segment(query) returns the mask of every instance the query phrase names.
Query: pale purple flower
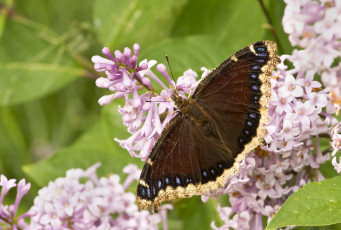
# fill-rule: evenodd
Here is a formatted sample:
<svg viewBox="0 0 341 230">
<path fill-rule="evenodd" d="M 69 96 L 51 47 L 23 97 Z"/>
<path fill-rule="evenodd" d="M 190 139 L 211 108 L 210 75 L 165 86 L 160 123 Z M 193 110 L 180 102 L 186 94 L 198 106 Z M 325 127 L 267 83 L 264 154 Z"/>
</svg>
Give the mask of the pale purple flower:
<svg viewBox="0 0 341 230">
<path fill-rule="evenodd" d="M 196 78 L 198 77 L 198 74 L 192 70 L 190 69 L 183 73 L 183 76 L 180 76 L 177 80 L 177 87 L 179 90 L 183 90 L 185 93 L 190 94 L 193 86 L 196 82 Z"/>
<path fill-rule="evenodd" d="M 289 34 L 289 38 L 293 46 L 299 46 L 302 50 L 295 49 L 290 59 L 294 64 L 297 69 L 304 70 L 313 70 L 321 75 L 322 81 L 327 89 L 332 90 L 338 100 L 341 98 L 341 77 L 340 70 L 341 62 L 336 58 L 341 56 L 341 30 L 340 32 L 341 22 L 340 16 L 341 10 L 341 4 L 337 1 L 333 0 L 327 1 L 315 1 L 309 0 L 305 1 L 285 0 L 287 4 L 283 20 L 283 30 Z M 334 105 L 338 111 L 340 107 L 338 103 Z M 334 61 L 338 61 L 335 66 Z"/>
<path fill-rule="evenodd" d="M 303 96 L 303 90 L 300 86 L 296 84 L 296 81 L 294 77 L 290 74 L 286 75 L 283 86 L 280 86 L 278 90 L 278 93 L 279 97 L 283 98 L 287 98 L 289 96 L 299 97 Z"/>
<path fill-rule="evenodd" d="M 341 148 L 341 133 L 340 135 L 341 129 L 341 122 L 339 123 L 333 128 L 332 135 L 332 141 L 331 145 L 333 149 L 332 156 L 336 156 L 335 155 Z"/>
<path fill-rule="evenodd" d="M 139 211 L 135 201 L 135 195 L 126 191 L 127 187 L 138 178 L 141 171 L 134 165 L 128 165 L 122 170 L 129 174 L 125 182 L 121 186 L 119 175 L 113 174 L 108 177 L 97 178 L 96 169 L 101 165 L 98 163 L 85 170 L 79 169 L 74 169 L 68 170 L 65 178 L 57 178 L 55 182 L 50 182 L 48 186 L 43 188 L 39 191 L 39 195 L 35 199 L 33 209 L 37 214 L 31 219 L 30 228 L 33 229 L 96 229 L 158 229 L 158 225 L 161 221 L 161 216 L 158 214 L 151 214 L 147 211 Z M 165 211 L 162 218 L 165 219 Z"/>
<path fill-rule="evenodd" d="M 264 138 L 268 144 L 249 154 L 246 160 L 251 158 L 255 160 L 255 165 L 251 167 L 245 167 L 245 161 L 241 162 L 239 172 L 226 181 L 226 189 L 220 189 L 204 195 L 206 201 L 210 195 L 214 198 L 228 193 L 231 205 L 231 212 L 225 214 L 224 220 L 225 224 L 219 228 L 212 224 L 217 229 L 226 229 L 230 228 L 239 229 L 263 229 L 262 220 L 263 215 L 268 216 L 269 221 L 287 198 L 300 187 L 313 180 L 322 180 L 323 176 L 318 170 L 319 166 L 329 159 L 329 154 L 323 154 L 316 144 L 316 156 L 313 153 L 312 139 L 315 135 L 318 141 L 318 135 L 328 133 L 331 126 L 335 121 L 330 114 L 322 111 L 330 105 L 328 98 L 329 90 L 321 89 L 322 85 L 315 81 L 316 71 L 306 71 L 295 68 L 290 69 L 282 62 L 274 73 L 271 82 L 272 95 L 269 106 L 269 122 L 265 127 L 266 133 Z M 316 178 L 309 177 L 312 170 L 317 170 Z M 281 56 L 281 60 L 291 60 L 290 55 Z M 245 217 L 241 218 L 242 212 Z M 224 213 L 219 210 L 220 215 Z"/>
<path fill-rule="evenodd" d="M 337 162 L 336 157 L 333 157 L 332 161 L 332 165 L 333 165 L 335 170 L 339 173 L 341 172 L 341 157 L 339 157 L 339 162 Z"/>
<path fill-rule="evenodd" d="M 282 95 L 280 98 L 274 91 L 271 95 L 271 101 L 274 109 L 277 114 L 283 114 L 283 112 L 287 113 L 291 113 L 293 110 L 291 103 L 294 98 L 292 95 L 288 94 Z"/>
<path fill-rule="evenodd" d="M 339 12 L 340 5 L 333 1 L 326 5 L 320 1 L 304 0 L 306 1 L 285 0 L 287 5 L 283 19 L 283 26 L 293 46 L 300 47 L 291 54 L 281 56 L 282 63 L 278 65 L 271 80 L 271 99 L 269 105 L 269 122 L 265 127 L 266 133 L 264 138 L 267 144 L 253 151 L 240 163 L 239 172 L 227 179 L 225 187 L 203 194 L 202 199 L 205 203 L 211 196 L 215 199 L 222 195 L 229 194 L 231 207 L 222 207 L 219 203 L 217 209 L 224 222 L 223 226 L 217 227 L 213 222 L 211 226 L 215 229 L 263 229 L 262 217 L 267 216 L 269 222 L 274 214 L 289 196 L 310 181 L 324 179 L 318 167 L 329 159 L 329 154 L 320 149 L 319 144 L 313 145 L 313 137 L 319 142 L 319 135 L 330 133 L 331 127 L 337 123 L 332 115 L 334 111 L 333 106 L 337 109 L 341 96 L 341 64 L 330 66 L 340 55 L 340 32 L 334 31 L 338 24 L 340 18 L 333 15 L 327 16 L 328 13 Z M 185 72 L 175 83 L 168 73 L 165 65 L 159 64 L 156 69 L 166 81 L 162 82 L 150 67 L 157 63 L 150 63 L 144 60 L 145 69 L 134 72 L 143 77 L 145 81 L 131 76 L 129 79 L 139 86 L 132 90 L 126 87 L 124 92 L 127 108 L 123 107 L 120 111 L 131 135 L 127 140 L 120 140 L 120 145 L 128 150 L 131 155 L 146 159 L 160 134 L 163 128 L 172 117 L 174 106 L 170 96 L 175 92 L 185 98 L 190 96 L 200 81 L 195 73 L 191 71 Z M 155 92 L 154 87 L 150 86 L 150 82 L 155 82 L 162 87 L 161 93 Z M 341 166 L 333 159 L 334 167 L 338 170 Z M 290 61 L 294 68 L 289 68 L 284 60 Z M 322 79 L 323 85 L 316 80 L 319 75 Z M 138 93 L 147 91 L 152 93 L 143 98 L 146 94 Z M 203 75 L 207 74 L 207 70 L 203 69 Z M 138 125 L 133 125 L 133 121 L 138 121 Z M 109 85 L 104 81 L 100 85 Z M 329 28 L 322 28 L 325 24 Z M 111 84 L 112 89 L 116 88 Z M 136 99 L 136 103 L 131 102 Z"/>
<path fill-rule="evenodd" d="M 1 194 L 0 197 L 0 224 L 7 229 L 28 229 L 28 224 L 25 220 L 25 218 L 34 216 L 36 214 L 34 210 L 30 210 L 19 216 L 17 216 L 17 211 L 23 196 L 27 194 L 30 189 L 30 183 L 26 183 L 25 179 L 20 180 L 18 184 L 15 183 L 15 179 L 8 180 L 6 176 L 1 174 L 0 179 Z M 17 189 L 16 198 L 14 204 L 4 205 L 3 202 L 5 197 L 11 189 L 16 187 Z"/>
<path fill-rule="evenodd" d="M 305 88 L 305 91 L 309 94 L 312 90 L 314 88 L 319 88 L 323 85 L 317 81 L 313 81 L 315 72 L 313 71 L 307 71 L 305 77 L 299 78 L 296 80 L 297 85 L 299 85 Z"/>
<path fill-rule="evenodd" d="M 277 137 L 281 140 L 285 140 L 287 143 L 290 140 L 292 140 L 300 134 L 300 130 L 299 127 L 293 127 L 293 126 L 292 122 L 288 119 L 285 119 L 283 122 L 283 126 L 281 131 L 278 134 L 277 132 Z"/>
<path fill-rule="evenodd" d="M 144 60 L 137 66 L 137 58 L 139 50 L 139 46 L 135 43 L 133 55 L 129 48 L 125 48 L 123 54 L 119 51 L 115 51 L 115 57 L 111 53 L 108 48 L 103 48 L 103 53 L 108 59 L 97 56 L 92 57 L 96 71 L 104 71 L 108 77 L 97 79 L 96 84 L 98 87 L 107 88 L 114 93 L 102 97 L 98 100 L 100 105 L 106 105 L 118 98 L 125 98 L 125 104 L 123 107 L 119 106 L 119 111 L 122 116 L 124 125 L 127 126 L 128 130 L 131 134 L 131 137 L 125 140 L 114 139 L 119 142 L 121 147 L 126 148 L 131 155 L 146 160 L 151 150 L 166 124 L 170 121 L 173 116 L 174 104 L 171 98 L 174 92 L 186 98 L 194 91 L 199 81 L 196 80 L 198 74 L 192 70 L 185 71 L 183 75 L 178 78 L 175 84 L 167 70 L 166 66 L 162 64 L 157 65 L 155 60 L 150 61 Z M 152 67 L 156 66 L 156 69 L 167 82 L 168 86 L 153 72 Z M 162 90 L 158 95 L 151 83 L 152 81 L 161 86 Z M 203 69 L 204 73 L 202 76 L 207 75 L 207 69 Z M 161 115 L 163 119 L 160 119 Z"/>
</svg>

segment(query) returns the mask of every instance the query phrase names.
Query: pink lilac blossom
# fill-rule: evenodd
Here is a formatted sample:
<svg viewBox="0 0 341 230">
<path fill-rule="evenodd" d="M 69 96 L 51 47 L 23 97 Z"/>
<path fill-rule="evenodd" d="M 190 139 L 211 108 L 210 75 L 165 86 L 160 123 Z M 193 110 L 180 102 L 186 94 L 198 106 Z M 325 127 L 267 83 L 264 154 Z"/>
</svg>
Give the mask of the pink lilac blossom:
<svg viewBox="0 0 341 230">
<path fill-rule="evenodd" d="M 231 207 L 228 212 L 219 206 L 218 211 L 225 223 L 222 227 L 217 227 L 212 223 L 213 229 L 263 229 L 263 224 L 259 220 L 262 216 L 268 216 L 268 223 L 276 212 L 291 193 L 296 191 L 305 184 L 313 180 L 320 180 L 324 179 L 319 169 L 319 165 L 327 161 L 331 155 L 322 153 L 319 144 L 319 134 L 330 134 L 331 127 L 335 126 L 333 130 L 333 141 L 331 145 L 334 149 L 332 163 L 337 171 L 341 172 L 341 163 L 336 160 L 335 153 L 341 148 L 340 141 L 340 122 L 337 126 L 337 120 L 331 116 L 335 109 L 340 109 L 341 81 L 340 62 L 336 68 L 332 65 L 335 59 L 340 56 L 340 35 L 339 31 L 341 19 L 339 15 L 341 7 L 340 1 L 305 1 L 285 0 L 287 5 L 283 19 L 284 30 L 289 34 L 289 38 L 293 46 L 298 46 L 305 49 L 299 50 L 294 50 L 292 55 L 283 55 L 272 80 L 272 94 L 269 109 L 270 123 L 265 127 L 267 132 L 265 138 L 268 145 L 258 149 L 254 153 L 250 153 L 241 166 L 238 174 L 229 179 L 225 188 L 220 190 L 220 194 L 229 194 Z M 249 221 L 249 226 L 237 219 L 242 213 Z M 283 64 L 286 59 L 292 62 L 295 68 L 288 70 L 287 66 Z M 317 75 L 321 76 L 324 87 L 313 78 Z M 314 136 L 316 140 L 315 149 L 312 143 Z M 219 191 L 215 191 L 213 197 L 219 196 Z M 256 161 L 251 164 L 250 157 Z"/>
<path fill-rule="evenodd" d="M 285 32 L 289 34 L 289 39 L 292 45 L 301 48 L 294 50 L 290 58 L 296 68 L 302 71 L 313 70 L 320 75 L 326 89 L 330 90 L 330 99 L 333 103 L 337 112 L 341 109 L 341 60 L 336 58 L 341 56 L 341 7 L 340 1 L 336 0 L 323 0 L 315 1 L 309 0 L 305 1 L 289 0 L 284 0 L 286 4 L 285 12 L 283 18 L 283 27 Z"/>
<path fill-rule="evenodd" d="M 118 109 L 122 116 L 124 125 L 127 127 L 132 136 L 125 140 L 114 139 L 119 142 L 121 147 L 127 149 L 131 156 L 140 158 L 146 160 L 154 144 L 165 126 L 173 116 L 174 104 L 170 99 L 175 90 L 185 98 L 194 91 L 199 81 L 197 81 L 198 74 L 192 70 L 185 71 L 183 75 L 179 77 L 176 83 L 174 83 L 167 71 L 165 64 L 158 64 L 156 68 L 158 72 L 166 81 L 168 86 L 150 69 L 157 63 L 154 60 L 150 61 L 144 60 L 137 65 L 137 58 L 139 51 L 139 45 L 135 44 L 134 47 L 134 56 L 129 48 L 125 48 L 123 54 L 119 51 L 115 51 L 115 58 L 111 54 L 108 48 L 104 48 L 102 52 L 108 59 L 97 56 L 93 56 L 92 60 L 97 71 L 104 71 L 107 77 L 102 77 L 97 79 L 96 83 L 97 87 L 106 88 L 115 93 L 101 97 L 99 100 L 99 105 L 106 105 L 116 98 L 121 97 L 125 99 L 125 105 Z M 151 82 L 158 84 L 162 89 L 160 93 L 156 92 Z M 204 73 L 203 75 L 207 74 L 207 70 L 203 69 Z"/>
<path fill-rule="evenodd" d="M 228 180 L 225 187 L 201 196 L 204 202 L 211 196 L 216 199 L 219 195 L 228 194 L 230 198 L 231 210 L 220 206 L 218 211 L 225 221 L 225 225 L 217 228 L 212 222 L 212 227 L 216 229 L 234 228 L 239 229 L 263 229 L 262 216 L 268 216 L 268 222 L 290 194 L 296 191 L 305 184 L 313 180 L 320 180 L 324 178 L 318 170 L 319 165 L 325 162 L 330 158 L 317 147 L 313 155 L 312 137 L 327 132 L 335 122 L 331 115 L 322 110 L 332 106 L 328 100 L 328 89 L 320 90 L 321 84 L 313 79 L 317 71 L 306 71 L 295 68 L 288 70 L 287 66 L 282 62 L 278 67 L 271 80 L 272 94 L 269 110 L 270 121 L 265 128 L 267 132 L 265 136 L 268 145 L 251 153 L 241 164 L 239 173 Z M 144 77 L 148 76 L 162 87 L 161 93 L 157 94 L 153 89 L 138 95 L 139 90 L 143 88 L 152 89 L 135 80 L 135 84 L 138 88 L 131 90 L 127 93 L 123 92 L 126 104 L 118 110 L 122 115 L 124 124 L 128 127 L 128 131 L 133 135 L 126 140 L 116 140 L 134 156 L 146 159 L 151 149 L 166 123 L 171 119 L 174 106 L 169 99 L 175 90 L 184 97 L 193 92 L 199 81 L 196 81 L 197 74 L 192 71 L 187 71 L 178 80 L 176 84 L 171 80 L 165 66 L 159 63 L 157 69 L 169 84 L 169 90 L 156 76 L 149 67 L 141 71 Z M 290 55 L 282 55 L 281 60 L 290 59 Z M 165 114 L 163 121 L 159 118 L 161 114 Z M 203 69 L 206 75 L 208 70 Z M 144 61 L 146 63 L 156 63 Z"/>
<path fill-rule="evenodd" d="M 332 141 L 331 145 L 333 149 L 332 156 L 333 156 L 332 163 L 336 171 L 339 173 L 341 172 L 341 158 L 340 156 L 337 163 L 337 157 L 335 156 L 337 152 L 341 149 L 341 133 L 340 135 L 341 129 L 341 122 L 340 122 L 333 128 L 332 133 Z"/>
<path fill-rule="evenodd" d="M 135 165 L 128 165 L 122 170 L 129 175 L 123 185 L 119 182 L 120 179 L 118 175 L 114 174 L 107 177 L 97 178 L 96 170 L 101 164 L 97 163 L 86 170 L 78 169 L 72 169 L 68 170 L 65 177 L 61 178 L 57 178 L 54 182 L 50 182 L 47 187 L 40 189 L 34 201 L 34 205 L 31 210 L 38 214 L 31 218 L 30 229 L 42 229 L 46 230 L 53 229 L 75 229 L 79 230 L 98 229 L 158 229 L 158 224 L 166 218 L 166 210 L 173 208 L 166 206 L 160 208 L 160 214 L 150 214 L 147 210 L 139 211 L 135 201 L 135 194 L 126 191 L 127 188 L 133 181 L 138 179 L 140 172 Z"/>
<path fill-rule="evenodd" d="M 20 203 L 23 197 L 30 189 L 30 183 L 26 183 L 25 179 L 20 180 L 18 184 L 16 184 L 16 180 L 12 179 L 8 180 L 5 175 L 1 175 L 0 178 L 1 195 L 0 196 L 0 228 L 13 229 L 28 229 L 28 223 L 26 223 L 25 218 L 32 217 L 37 213 L 33 210 L 30 210 L 23 214 L 17 217 L 17 211 Z M 17 191 L 16 198 L 14 204 L 9 205 L 4 205 L 3 202 L 5 197 L 11 189 L 17 187 Z"/>
<path fill-rule="evenodd" d="M 225 187 L 205 194 L 201 197 L 204 202 L 211 197 L 216 198 L 221 195 L 229 195 L 231 207 L 223 207 L 218 204 L 218 211 L 225 224 L 219 228 L 212 222 L 212 229 L 263 229 L 262 217 L 266 215 L 268 223 L 284 202 L 291 194 L 310 181 L 324 179 L 318 167 L 330 158 L 329 153 L 323 153 L 319 144 L 319 135 L 330 133 L 331 127 L 335 126 L 337 121 L 331 114 L 340 108 L 341 88 L 340 82 L 341 64 L 332 64 L 340 54 L 340 34 L 333 29 L 339 22 L 341 18 L 335 18 L 335 12 L 340 12 L 340 3 L 336 1 L 304 1 L 286 0 L 287 5 L 283 19 L 283 27 L 289 35 L 292 45 L 304 48 L 293 51 L 292 55 L 281 55 L 282 62 L 274 73 L 271 82 L 271 100 L 269 106 L 269 123 L 265 126 L 266 134 L 264 138 L 268 144 L 251 152 L 245 160 L 241 162 L 239 172 L 227 180 Z M 140 75 L 155 81 L 163 88 L 162 92 L 158 95 L 149 84 L 150 80 L 141 81 L 137 76 L 135 80 L 136 90 L 129 90 L 127 95 L 123 92 L 126 102 L 127 108 L 120 109 L 124 122 L 132 136 L 126 140 L 120 141 L 121 146 L 126 148 L 134 156 L 140 157 L 145 160 L 162 129 L 171 117 L 174 105 L 168 100 L 175 90 L 179 90 L 179 94 L 186 97 L 194 90 L 198 83 L 195 72 L 190 71 L 181 76 L 175 85 L 170 78 L 164 65 L 158 65 L 157 69 L 169 84 L 169 88 L 152 72 L 151 67 L 156 63 L 143 61 L 148 67 L 135 72 Z M 333 141 L 334 153 L 340 149 L 340 129 L 338 125 L 334 130 Z M 341 163 L 337 163 L 335 156 L 332 163 L 337 171 L 341 170 Z M 295 68 L 290 69 L 284 64 L 285 60 L 292 62 Z M 138 91 L 144 88 L 148 90 L 139 96 Z M 324 85 L 315 80 L 319 74 Z M 133 101 L 140 97 L 140 101 L 134 105 Z M 161 114 L 165 117 L 163 121 L 159 118 Z M 314 147 L 312 138 L 316 139 Z M 137 125 L 132 124 L 138 119 Z M 324 30 L 323 25 L 329 27 Z M 204 76 L 208 72 L 205 68 Z M 334 15 L 327 16 L 330 12 Z M 155 100 L 155 104 L 149 102 Z"/>
</svg>

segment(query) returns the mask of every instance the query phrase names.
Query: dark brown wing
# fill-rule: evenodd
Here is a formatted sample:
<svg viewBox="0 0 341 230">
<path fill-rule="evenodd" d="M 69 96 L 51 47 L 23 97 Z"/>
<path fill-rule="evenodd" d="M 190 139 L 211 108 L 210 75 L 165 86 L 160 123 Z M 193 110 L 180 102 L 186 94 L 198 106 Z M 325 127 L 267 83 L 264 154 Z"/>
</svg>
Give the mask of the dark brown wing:
<svg viewBox="0 0 341 230">
<path fill-rule="evenodd" d="M 256 147 L 260 144 L 264 135 L 263 123 L 267 121 L 267 108 L 271 93 L 270 80 L 273 69 L 280 61 L 278 57 L 275 53 L 276 49 L 276 43 L 269 41 L 260 41 L 250 45 L 233 55 L 205 77 L 193 95 L 193 99 L 206 111 L 216 124 L 223 140 L 225 144 L 233 153 L 238 162 L 245 157 L 244 155 Z"/>
<path fill-rule="evenodd" d="M 158 140 L 145 164 L 138 182 L 137 193 L 137 201 L 140 209 L 148 209 L 152 207 L 157 211 L 162 201 L 189 197 L 196 194 L 201 194 L 207 191 L 216 189 L 224 185 L 226 178 L 220 178 L 216 183 L 217 177 L 222 175 L 225 168 L 231 168 L 234 162 L 234 159 L 231 151 L 225 148 L 221 141 L 212 135 L 202 135 L 205 131 L 200 127 L 191 124 L 189 120 L 178 114 L 167 126 Z"/>
</svg>

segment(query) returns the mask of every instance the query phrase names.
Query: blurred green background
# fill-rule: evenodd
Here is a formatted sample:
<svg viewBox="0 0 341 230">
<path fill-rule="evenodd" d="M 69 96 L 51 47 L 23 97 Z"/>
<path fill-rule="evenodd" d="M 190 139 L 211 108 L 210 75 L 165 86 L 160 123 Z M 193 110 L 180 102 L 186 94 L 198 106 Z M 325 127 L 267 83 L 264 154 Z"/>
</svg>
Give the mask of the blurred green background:
<svg viewBox="0 0 341 230">
<path fill-rule="evenodd" d="M 20 207 L 22 213 L 31 206 L 39 188 L 59 176 L 64 176 L 67 169 L 76 167 L 85 168 L 101 160 L 102 166 L 98 171 L 101 176 L 116 172 L 123 177 L 122 168 L 129 163 L 143 165 L 139 159 L 133 159 L 126 150 L 120 148 L 114 138 L 125 139 L 129 136 L 116 109 L 119 101 L 101 108 L 96 101 L 108 91 L 95 87 L 95 80 L 100 74 L 95 72 L 90 60 L 93 55 L 101 55 L 101 49 L 106 45 L 112 51 L 139 43 L 141 47 L 139 60 L 152 59 L 165 63 L 164 55 L 168 54 L 175 76 L 179 76 L 190 67 L 199 73 L 201 67 L 213 68 L 236 51 L 255 41 L 264 39 L 275 40 L 259 3 L 255 0 L 171 0 L 165 1 L 149 0 L 0 0 L 0 173 L 10 178 L 25 179 L 32 183 L 32 188 Z M 175 210 L 169 214 L 169 229 L 209 229 L 213 219 L 219 227 L 222 223 L 216 211 L 216 201 L 211 200 L 204 205 L 198 196 L 191 199 L 178 201 Z M 285 3 L 275 0 L 266 0 L 265 5 L 268 10 L 281 43 L 280 53 L 290 53 L 291 47 L 280 25 Z M 220 201 L 227 204 L 227 197 Z M 133 185 L 131 191 L 136 191 Z"/>
</svg>

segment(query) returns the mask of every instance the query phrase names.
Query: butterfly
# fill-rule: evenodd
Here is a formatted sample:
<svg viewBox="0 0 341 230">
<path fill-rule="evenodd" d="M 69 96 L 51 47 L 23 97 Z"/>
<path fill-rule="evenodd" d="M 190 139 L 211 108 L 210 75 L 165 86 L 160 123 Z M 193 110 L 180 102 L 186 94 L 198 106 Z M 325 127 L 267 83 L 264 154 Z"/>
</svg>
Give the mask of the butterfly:
<svg viewBox="0 0 341 230">
<path fill-rule="evenodd" d="M 165 127 L 155 144 L 142 170 L 137 189 L 137 201 L 139 209 L 146 209 L 153 208 L 156 213 L 163 201 L 189 197 L 202 194 L 224 186 L 228 178 L 238 172 L 239 164 L 245 157 L 247 153 L 262 143 L 265 132 L 263 125 L 268 120 L 268 113 L 267 109 L 271 94 L 270 80 L 274 67 L 281 62 L 275 53 L 277 49 L 276 43 L 269 41 L 258 41 L 237 52 L 223 62 L 213 70 L 201 81 L 191 97 L 186 99 L 174 93 L 172 99 L 175 105 L 176 114 Z"/>
</svg>

